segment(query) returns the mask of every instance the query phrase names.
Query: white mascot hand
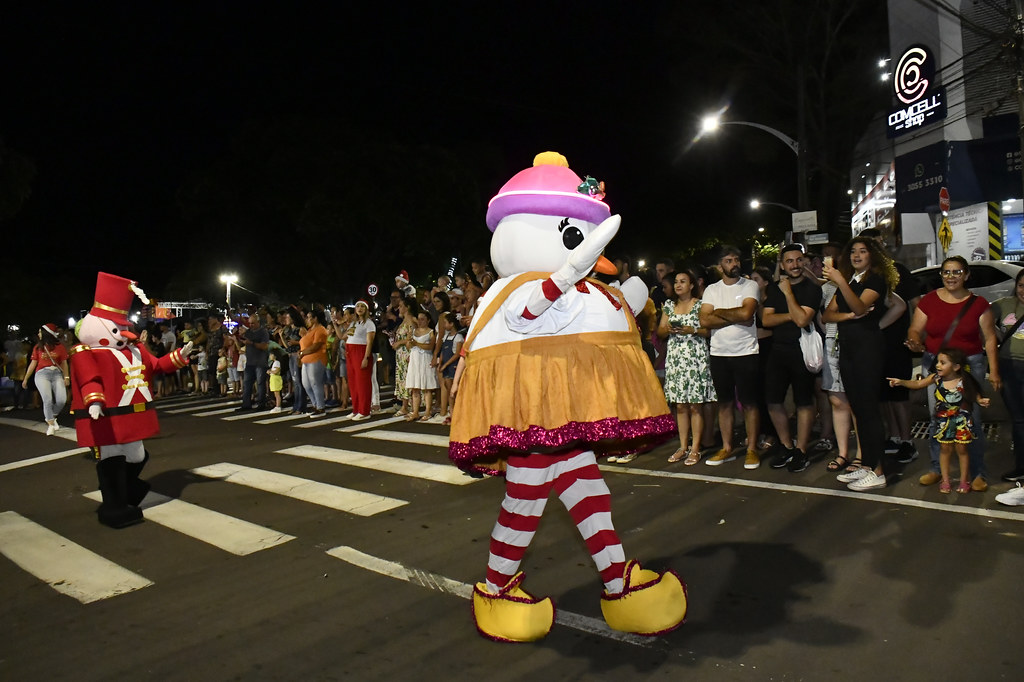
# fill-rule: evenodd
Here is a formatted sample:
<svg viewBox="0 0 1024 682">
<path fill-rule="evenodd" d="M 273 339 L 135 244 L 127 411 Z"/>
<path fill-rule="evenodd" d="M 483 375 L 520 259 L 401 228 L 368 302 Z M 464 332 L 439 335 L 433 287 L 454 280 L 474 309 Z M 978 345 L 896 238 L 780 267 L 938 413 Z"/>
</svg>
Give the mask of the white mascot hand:
<svg viewBox="0 0 1024 682">
<path fill-rule="evenodd" d="M 88 410 L 90 417 L 94 420 L 98 419 L 104 415 L 102 407 L 99 403 L 94 403 L 88 406 Z"/>
<path fill-rule="evenodd" d="M 642 311 L 648 299 L 648 289 L 645 283 L 637 276 L 632 276 L 623 283 L 620 288 L 625 298 L 627 303 L 635 316 Z"/>
<path fill-rule="evenodd" d="M 182 358 L 187 358 L 190 354 L 193 348 L 193 342 L 189 341 L 181 347 L 180 351 Z"/>
<path fill-rule="evenodd" d="M 617 233 L 621 222 L 621 217 L 616 214 L 606 219 L 577 246 L 570 254 L 565 265 L 552 275 L 552 279 L 559 288 L 564 292 L 588 275 L 593 269 L 604 250 Z"/>
</svg>

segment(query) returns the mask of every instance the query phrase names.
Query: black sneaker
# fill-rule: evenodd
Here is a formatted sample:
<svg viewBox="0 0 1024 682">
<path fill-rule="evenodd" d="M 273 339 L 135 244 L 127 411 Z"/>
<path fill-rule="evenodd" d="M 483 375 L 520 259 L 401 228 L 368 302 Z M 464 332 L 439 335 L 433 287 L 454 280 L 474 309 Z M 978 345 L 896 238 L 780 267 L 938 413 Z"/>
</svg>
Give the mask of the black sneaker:
<svg viewBox="0 0 1024 682">
<path fill-rule="evenodd" d="M 779 451 L 774 455 L 770 461 L 770 467 L 776 469 L 787 467 L 794 459 L 799 452 L 799 450 L 786 448 L 782 446 L 779 446 Z"/>
<path fill-rule="evenodd" d="M 1024 481 L 1024 468 L 1016 468 L 1012 470 L 1005 473 L 1000 478 L 1005 481 L 1010 482 Z"/>
<path fill-rule="evenodd" d="M 810 459 L 808 455 L 799 449 L 790 450 L 794 455 L 786 467 L 789 472 L 796 473 L 807 469 L 810 463 Z"/>
<path fill-rule="evenodd" d="M 885 441 L 884 450 L 885 454 L 893 455 L 897 454 L 900 450 L 900 442 L 890 438 Z"/>
<path fill-rule="evenodd" d="M 913 442 L 905 441 L 900 443 L 899 448 L 896 454 L 895 458 L 898 463 L 903 465 L 910 464 L 918 458 L 918 453 L 916 447 Z"/>
</svg>

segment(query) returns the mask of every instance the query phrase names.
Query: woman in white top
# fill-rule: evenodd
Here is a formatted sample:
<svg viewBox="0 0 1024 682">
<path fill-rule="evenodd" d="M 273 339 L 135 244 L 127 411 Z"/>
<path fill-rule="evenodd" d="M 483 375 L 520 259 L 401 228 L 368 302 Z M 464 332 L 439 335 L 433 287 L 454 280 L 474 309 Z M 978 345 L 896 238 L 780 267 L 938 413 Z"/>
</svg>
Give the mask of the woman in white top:
<svg viewBox="0 0 1024 682">
<path fill-rule="evenodd" d="M 353 407 L 351 419 L 357 421 L 369 419 L 371 407 L 371 374 L 375 368 L 372 361 L 373 355 L 372 351 L 375 334 L 375 326 L 369 314 L 368 304 L 361 300 L 356 303 L 355 313 L 356 319 L 346 343 L 347 371 Z"/>
</svg>

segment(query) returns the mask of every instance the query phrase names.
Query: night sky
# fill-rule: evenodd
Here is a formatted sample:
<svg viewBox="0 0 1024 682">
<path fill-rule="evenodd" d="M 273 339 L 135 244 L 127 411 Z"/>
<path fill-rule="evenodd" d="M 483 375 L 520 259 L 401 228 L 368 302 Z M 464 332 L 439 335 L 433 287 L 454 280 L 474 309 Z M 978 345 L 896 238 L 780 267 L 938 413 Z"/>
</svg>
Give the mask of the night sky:
<svg viewBox="0 0 1024 682">
<path fill-rule="evenodd" d="M 788 73 L 764 74 L 765 64 L 750 55 L 759 39 L 771 52 L 776 42 L 761 34 L 760 18 L 741 16 L 753 4 L 672 2 L 343 4 L 333 11 L 235 3 L 25 3 L 6 10 L 0 34 L 4 68 L 0 139 L 9 151 L 34 163 L 30 198 L 1 224 L 11 259 L 2 300 L 5 320 L 28 316 L 28 325 L 73 314 L 90 303 L 97 269 L 134 278 L 153 295 L 219 296 L 218 271 L 238 270 L 243 282 L 287 297 L 324 295 L 324 282 L 292 275 L 303 266 L 302 253 L 267 260 L 268 244 L 291 228 L 256 217 L 247 229 L 223 232 L 183 210 L 182 199 L 234 153 L 245 130 L 273 121 L 299 127 L 309 120 L 343 130 L 365 150 L 379 140 L 382 156 L 395 144 L 414 151 L 424 145 L 449 152 L 460 172 L 473 178 L 462 204 L 479 217 L 425 222 L 422 237 L 464 257 L 485 253 L 489 236 L 483 222 L 486 200 L 544 149 L 562 152 L 578 175 L 590 174 L 607 182 L 609 206 L 623 217 L 623 228 L 609 250 L 647 258 L 684 251 L 713 233 L 738 241 L 762 224 L 781 232 L 789 220 L 785 211 L 751 214 L 744 204 L 750 197 L 795 204 L 795 157 L 781 143 L 755 131 L 733 127 L 713 139 L 689 145 L 703 113 L 729 105 L 729 116 L 766 123 L 795 136 L 793 97 L 783 92 Z M 857 70 L 886 50 L 884 3 L 859 3 L 878 7 L 862 11 L 853 24 L 859 45 L 843 66 Z M 440 271 L 446 263 L 417 261 L 403 232 L 403 245 L 353 277 L 385 282 L 399 269 Z M 339 269 L 360 258 L 358 249 L 348 249 L 350 222 L 324 245 Z M 764 6 L 796 17 L 805 3 L 778 1 Z M 340 288 L 325 295 L 340 298 L 355 294 Z M 306 265 L 323 270 L 322 259 Z"/>
</svg>

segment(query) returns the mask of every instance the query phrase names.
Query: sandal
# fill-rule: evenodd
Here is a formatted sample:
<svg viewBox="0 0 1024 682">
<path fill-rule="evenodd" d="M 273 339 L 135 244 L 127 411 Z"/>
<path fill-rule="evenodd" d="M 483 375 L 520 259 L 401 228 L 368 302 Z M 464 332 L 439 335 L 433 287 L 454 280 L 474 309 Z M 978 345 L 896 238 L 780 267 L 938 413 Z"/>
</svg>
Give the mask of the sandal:
<svg viewBox="0 0 1024 682">
<path fill-rule="evenodd" d="M 418 417 L 418 415 L 416 414 L 409 413 L 404 417 L 405 421 L 410 422 L 415 421 Z"/>
<path fill-rule="evenodd" d="M 863 467 L 862 461 L 859 456 L 853 459 L 846 467 L 846 471 L 849 472 L 855 471 Z"/>
<path fill-rule="evenodd" d="M 700 460 L 701 456 L 699 450 L 692 450 L 687 456 L 684 462 L 684 465 L 689 466 L 696 465 Z"/>
<path fill-rule="evenodd" d="M 683 459 L 687 454 L 683 448 L 678 448 L 673 455 L 669 457 L 667 461 L 670 463 L 676 463 Z"/>
<path fill-rule="evenodd" d="M 851 462 L 846 456 L 839 455 L 827 464 L 827 470 L 831 472 L 835 472 L 847 467 Z"/>
</svg>

